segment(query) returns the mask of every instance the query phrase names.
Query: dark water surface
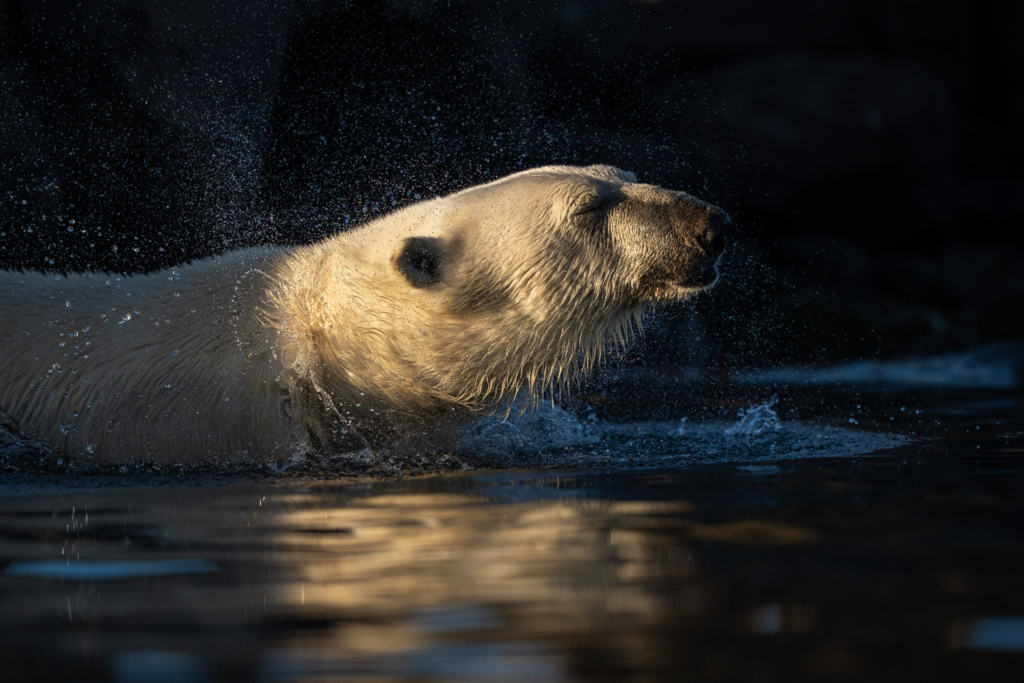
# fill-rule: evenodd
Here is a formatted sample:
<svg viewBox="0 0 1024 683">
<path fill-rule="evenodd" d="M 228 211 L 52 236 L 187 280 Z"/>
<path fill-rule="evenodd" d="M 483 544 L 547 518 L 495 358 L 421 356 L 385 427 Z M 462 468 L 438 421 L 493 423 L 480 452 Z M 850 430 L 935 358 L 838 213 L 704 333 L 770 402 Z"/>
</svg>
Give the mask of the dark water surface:
<svg viewBox="0 0 1024 683">
<path fill-rule="evenodd" d="M 767 389 L 762 378 L 737 379 L 717 415 L 682 420 L 671 391 L 650 410 L 621 390 L 597 414 L 556 425 L 563 433 L 516 469 L 484 468 L 430 475 L 380 478 L 323 474 L 142 476 L 6 473 L 0 475 L 0 647 L 4 681 L 283 681 L 830 680 L 1020 680 L 1024 667 L 1024 424 L 1020 392 L 1013 381 L 916 382 L 901 374 L 899 386 L 860 375 L 852 385 L 833 375 L 820 387 L 803 374 Z M 744 392 L 760 400 L 774 391 L 778 402 L 744 422 L 734 409 Z M 505 438 L 496 423 L 473 438 Z M 648 382 L 637 391 L 662 392 Z"/>
</svg>

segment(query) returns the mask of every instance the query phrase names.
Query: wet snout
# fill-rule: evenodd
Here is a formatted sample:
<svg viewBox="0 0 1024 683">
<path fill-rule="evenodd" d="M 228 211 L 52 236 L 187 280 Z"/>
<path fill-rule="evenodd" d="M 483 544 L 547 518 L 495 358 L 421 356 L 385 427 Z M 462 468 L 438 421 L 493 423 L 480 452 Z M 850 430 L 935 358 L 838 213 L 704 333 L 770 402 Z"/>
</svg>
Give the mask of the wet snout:
<svg viewBox="0 0 1024 683">
<path fill-rule="evenodd" d="M 710 288 L 717 282 L 718 276 L 716 265 L 727 245 L 729 235 L 733 228 L 733 223 L 727 213 L 720 208 L 702 201 L 685 193 L 671 193 L 674 195 L 665 207 L 667 211 L 664 236 L 669 241 L 665 244 L 664 259 L 652 268 L 644 281 L 655 284 L 649 290 L 654 298 L 660 299 L 684 296 L 691 291 Z"/>
<path fill-rule="evenodd" d="M 679 192 L 673 226 L 677 241 L 677 247 L 680 251 L 678 263 L 680 267 L 679 278 L 681 283 L 691 282 L 698 286 L 712 284 L 717 279 L 716 264 L 727 245 L 729 236 L 733 227 L 733 222 L 726 212 L 720 208 L 697 199 L 684 193 Z"/>
<path fill-rule="evenodd" d="M 668 190 L 654 186 L 628 185 L 637 222 L 635 231 L 624 231 L 625 235 L 635 235 L 639 243 L 636 252 L 640 275 L 638 281 L 643 299 L 650 301 L 684 299 L 715 284 L 718 278 L 717 263 L 726 247 L 733 228 L 733 222 L 725 211 L 684 192 Z"/>
<path fill-rule="evenodd" d="M 694 257 L 708 257 L 713 261 L 719 257 L 725 249 L 733 224 L 727 213 L 717 206 L 704 202 L 684 193 L 679 193 L 676 199 L 673 226 L 681 243 L 698 252 Z"/>
</svg>

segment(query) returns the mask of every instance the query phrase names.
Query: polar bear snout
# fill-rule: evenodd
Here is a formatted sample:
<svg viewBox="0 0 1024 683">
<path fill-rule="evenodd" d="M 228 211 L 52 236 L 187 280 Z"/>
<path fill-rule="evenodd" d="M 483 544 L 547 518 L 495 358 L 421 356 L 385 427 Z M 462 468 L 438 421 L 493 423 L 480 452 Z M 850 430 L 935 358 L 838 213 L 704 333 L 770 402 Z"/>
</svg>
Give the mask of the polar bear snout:
<svg viewBox="0 0 1024 683">
<path fill-rule="evenodd" d="M 711 206 L 707 217 L 704 223 L 704 229 L 703 240 L 708 250 L 715 259 L 721 256 L 728 242 L 728 236 L 733 228 L 733 221 L 726 212 L 717 207 Z"/>
<path fill-rule="evenodd" d="M 724 251 L 728 243 L 728 238 L 733 228 L 733 221 L 725 211 L 718 207 L 681 193 L 676 209 L 670 219 L 672 238 L 683 253 L 676 257 L 683 262 L 702 267 L 713 265 Z"/>
<path fill-rule="evenodd" d="M 726 212 L 718 207 L 700 202 L 698 216 L 691 216 L 691 223 L 684 229 L 693 233 L 693 238 L 683 240 L 688 246 L 684 250 L 684 255 L 677 262 L 677 283 L 683 287 L 707 289 L 716 284 L 718 277 L 717 264 L 728 243 L 728 237 L 733 228 L 733 222 Z"/>
<path fill-rule="evenodd" d="M 648 199 L 647 220 L 642 222 L 640 231 L 646 247 L 638 251 L 640 299 L 647 301 L 665 301 L 686 299 L 698 292 L 712 287 L 718 280 L 717 264 L 727 245 L 729 236 L 733 229 L 733 221 L 724 210 L 685 193 L 659 190 Z"/>
</svg>

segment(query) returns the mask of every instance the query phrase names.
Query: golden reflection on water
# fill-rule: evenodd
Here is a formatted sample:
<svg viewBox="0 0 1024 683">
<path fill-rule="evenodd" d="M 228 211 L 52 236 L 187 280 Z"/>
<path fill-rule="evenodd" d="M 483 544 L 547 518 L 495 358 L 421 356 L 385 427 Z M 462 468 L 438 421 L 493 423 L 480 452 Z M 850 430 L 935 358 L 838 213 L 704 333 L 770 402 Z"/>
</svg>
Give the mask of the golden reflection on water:
<svg viewBox="0 0 1024 683">
<path fill-rule="evenodd" d="M 694 573 L 688 541 L 769 545 L 807 543 L 816 539 L 812 531 L 762 519 L 708 525 L 687 518 L 693 507 L 685 502 L 562 500 L 496 506 L 476 497 L 440 494 L 384 496 L 353 503 L 350 507 L 307 509 L 284 514 L 278 542 L 285 562 L 301 567 L 301 577 L 288 595 L 288 602 L 307 608 L 394 610 L 457 602 L 509 603 L 550 614 L 554 607 L 575 612 L 589 604 L 613 613 L 653 613 L 659 606 L 641 582 L 669 574 L 676 577 Z"/>
<path fill-rule="evenodd" d="M 668 663 L 662 644 L 644 635 L 678 619 L 713 611 L 719 591 L 703 578 L 690 546 L 695 542 L 749 545 L 786 545 L 812 542 L 816 535 L 802 528 L 760 519 L 716 524 L 692 520 L 693 506 L 687 502 L 619 501 L 567 499 L 500 505 L 475 496 L 445 494 L 385 496 L 354 502 L 349 506 L 298 510 L 285 514 L 279 543 L 288 563 L 301 568 L 280 600 L 291 610 L 311 616 L 358 615 L 377 623 L 347 624 L 323 635 L 318 643 L 296 642 L 289 646 L 307 659 L 377 656 L 388 653 L 421 651 L 460 636 L 505 643 L 532 644 L 534 649 L 519 652 L 520 666 L 526 657 L 540 672 L 577 668 L 560 658 L 558 644 L 589 647 L 594 641 L 615 652 L 617 662 L 642 671 Z"/>
<path fill-rule="evenodd" d="M 620 501 L 567 497 L 501 503 L 479 494 L 417 493 L 362 496 L 314 486 L 258 496 L 243 486 L 214 489 L 158 489 L 147 493 L 141 506 L 124 506 L 130 494 L 109 490 L 33 500 L 27 511 L 11 500 L 0 511 L 0 560 L 31 561 L 97 562 L 110 561 L 111 572 L 123 571 L 126 562 L 202 559 L 219 569 L 201 575 L 157 576 L 85 581 L 0 575 L 3 613 L 25 620 L 29 630 L 70 629 L 76 637 L 63 645 L 70 657 L 87 652 L 106 667 L 129 672 L 178 660 L 184 651 L 190 671 L 244 668 L 254 680 L 296 680 L 340 676 L 461 680 L 569 679 L 606 659 L 627 672 L 670 670 L 679 652 L 667 640 L 688 622 L 714 613 L 724 593 L 693 550 L 698 546 L 782 546 L 814 543 L 818 537 L 808 529 L 767 519 L 704 521 L 689 501 Z M 268 630 L 261 646 L 243 656 L 217 644 L 254 625 Z M 124 638 L 124 620 L 173 629 Z M 29 637 L 4 627 L 9 645 Z M 173 630 L 184 624 L 201 638 Z"/>
</svg>

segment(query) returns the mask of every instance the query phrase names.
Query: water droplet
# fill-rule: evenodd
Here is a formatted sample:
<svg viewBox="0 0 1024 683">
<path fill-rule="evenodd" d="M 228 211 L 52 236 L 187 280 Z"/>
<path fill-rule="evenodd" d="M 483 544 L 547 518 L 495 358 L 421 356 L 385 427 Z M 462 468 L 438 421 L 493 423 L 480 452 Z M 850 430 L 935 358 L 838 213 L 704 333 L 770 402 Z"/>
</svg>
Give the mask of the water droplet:
<svg viewBox="0 0 1024 683">
<path fill-rule="evenodd" d="M 175 357 L 179 355 L 179 351 L 177 349 L 173 349 L 171 353 L 172 357 Z"/>
</svg>

